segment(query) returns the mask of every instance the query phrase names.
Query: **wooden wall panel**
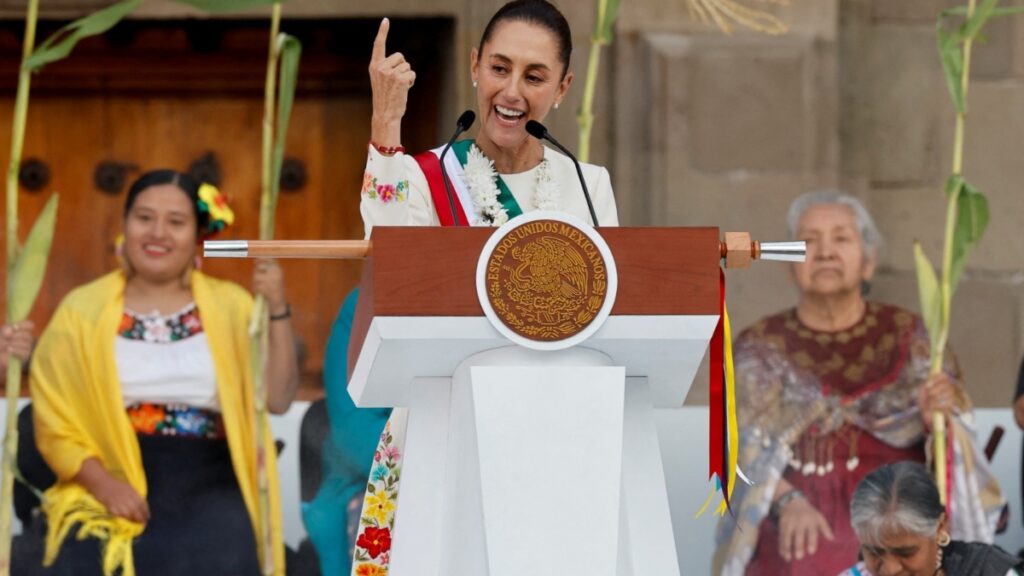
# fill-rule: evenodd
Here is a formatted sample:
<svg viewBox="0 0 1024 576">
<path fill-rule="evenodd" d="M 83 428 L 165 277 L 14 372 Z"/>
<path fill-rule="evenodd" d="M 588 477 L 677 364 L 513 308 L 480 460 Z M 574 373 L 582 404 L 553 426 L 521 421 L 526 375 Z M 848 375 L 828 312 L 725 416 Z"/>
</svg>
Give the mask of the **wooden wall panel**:
<svg viewBox="0 0 1024 576">
<path fill-rule="evenodd" d="M 84 43 L 76 56 L 43 72 L 30 105 L 24 157 L 45 160 L 51 171 L 51 180 L 42 193 L 20 192 L 23 236 L 53 190 L 62 193 L 54 251 L 47 277 L 32 316 L 41 330 L 59 301 L 69 290 L 117 266 L 112 246 L 121 228 L 123 204 L 128 184 L 143 171 L 166 166 L 184 171 L 196 160 L 212 153 L 220 169 L 222 192 L 228 194 L 237 222 L 217 239 L 257 238 L 265 50 L 264 23 L 223 24 L 221 51 L 199 55 L 185 39 L 190 22 L 132 23 L 136 51 L 114 46 L 108 37 Z M 277 214 L 276 238 L 363 238 L 363 228 L 358 208 L 371 108 L 366 66 L 370 45 L 338 45 L 336 36 L 354 28 L 351 22 L 286 23 L 285 28 L 299 29 L 305 43 L 298 90 L 285 155 L 302 161 L 308 178 L 301 190 L 281 193 Z M 308 383 L 318 383 L 326 341 L 341 301 L 360 279 L 360 263 L 313 260 L 282 262 L 297 331 L 308 354 L 304 374 Z M 437 125 L 442 43 L 435 36 L 447 32 L 443 21 L 430 20 L 437 26 L 404 26 L 404 42 L 412 46 L 421 71 L 409 116 L 418 120 L 405 126 L 405 144 L 414 150 L 434 146 L 440 131 Z M 0 158 L 7 160 L 13 100 L 11 54 L 2 54 L 0 64 Z M 116 194 L 103 193 L 92 183 L 95 166 L 107 160 L 132 165 L 124 187 Z M 203 270 L 250 287 L 252 265 L 250 261 L 206 259 Z M 10 41 L 0 25 L 0 46 Z"/>
</svg>

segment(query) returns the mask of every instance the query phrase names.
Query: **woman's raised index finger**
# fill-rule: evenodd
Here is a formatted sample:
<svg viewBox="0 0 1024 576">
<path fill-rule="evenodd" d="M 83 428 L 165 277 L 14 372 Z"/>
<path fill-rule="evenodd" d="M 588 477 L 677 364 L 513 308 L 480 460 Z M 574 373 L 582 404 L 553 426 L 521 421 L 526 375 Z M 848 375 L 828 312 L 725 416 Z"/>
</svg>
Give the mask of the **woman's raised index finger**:
<svg viewBox="0 0 1024 576">
<path fill-rule="evenodd" d="M 381 22 L 377 35 L 374 41 L 371 59 L 373 61 L 378 61 L 384 59 L 386 55 L 386 41 L 390 25 L 389 18 L 384 18 Z"/>
</svg>

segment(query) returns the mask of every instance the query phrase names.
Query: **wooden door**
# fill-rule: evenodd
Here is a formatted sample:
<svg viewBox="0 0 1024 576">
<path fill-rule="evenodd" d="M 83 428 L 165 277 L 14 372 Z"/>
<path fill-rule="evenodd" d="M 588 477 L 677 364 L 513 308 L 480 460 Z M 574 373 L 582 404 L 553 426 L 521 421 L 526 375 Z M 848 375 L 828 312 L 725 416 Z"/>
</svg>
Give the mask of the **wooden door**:
<svg viewBox="0 0 1024 576">
<path fill-rule="evenodd" d="M 226 193 L 236 214 L 236 224 L 217 239 L 257 237 L 260 184 L 260 153 L 268 23 L 249 21 L 134 21 L 124 23 L 106 36 L 84 42 L 69 59 L 49 67 L 34 79 L 23 159 L 20 217 L 23 237 L 53 190 L 61 196 L 55 244 L 47 277 L 32 315 L 40 331 L 60 300 L 71 289 L 117 266 L 112 244 L 120 232 L 125 194 L 132 180 L 144 171 L 164 167 L 205 173 Z M 282 191 L 277 214 L 276 238 L 362 238 L 363 230 L 358 205 L 372 107 L 366 69 L 376 21 L 285 21 L 283 29 L 299 36 L 304 46 L 299 88 L 287 141 L 288 189 Z M 296 327 L 306 352 L 304 383 L 318 386 L 326 340 L 341 301 L 358 280 L 362 268 L 358 263 L 334 261 L 288 261 L 283 264 Z M 436 145 L 441 63 L 447 59 L 445 43 L 436 38 L 450 36 L 450 23 L 443 20 L 396 22 L 393 34 L 395 49 L 404 49 L 419 72 L 408 115 L 417 122 L 405 122 L 405 144 L 413 149 Z M 7 162 L 20 30 L 13 22 L 0 27 L 0 158 Z M 207 259 L 202 266 L 206 272 L 250 286 L 251 261 Z M 48 170 L 48 180 L 36 191 L 27 189 L 40 183 L 41 166 Z"/>
</svg>

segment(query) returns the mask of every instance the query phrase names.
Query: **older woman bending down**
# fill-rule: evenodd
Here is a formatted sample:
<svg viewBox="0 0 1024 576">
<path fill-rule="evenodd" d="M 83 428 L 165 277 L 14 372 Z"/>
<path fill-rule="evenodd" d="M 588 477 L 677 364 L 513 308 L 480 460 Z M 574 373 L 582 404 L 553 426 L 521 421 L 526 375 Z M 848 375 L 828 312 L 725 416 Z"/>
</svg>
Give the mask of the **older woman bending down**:
<svg viewBox="0 0 1024 576">
<path fill-rule="evenodd" d="M 959 383 L 960 374 L 953 355 L 947 352 L 943 373 L 929 378 L 929 341 L 921 319 L 905 309 L 864 300 L 863 287 L 873 276 L 881 239 L 869 214 L 855 198 L 832 191 L 801 196 L 789 210 L 790 236 L 807 242 L 807 262 L 794 265 L 793 277 L 801 293 L 797 307 L 763 319 L 739 335 L 735 347 L 741 441 L 741 467 L 755 483 L 751 486 L 741 485 L 734 495 L 735 519 L 727 516 L 718 526 L 715 574 L 771 575 L 836 574 L 855 562 L 859 550 L 850 526 L 848 503 L 858 482 L 875 467 L 901 460 L 925 461 L 930 414 L 937 409 L 949 415 L 953 432 L 952 533 L 957 539 L 992 541 L 995 516 L 1002 502 L 997 484 L 972 440 L 970 403 Z"/>
<path fill-rule="evenodd" d="M 856 488 L 850 507 L 852 525 L 860 543 L 863 560 L 839 576 L 886 576 L 899 574 L 909 576 L 1020 576 L 1024 560 L 1012 556 L 998 547 L 981 543 L 967 543 L 951 539 L 948 521 L 936 487 L 929 473 L 919 463 L 901 462 L 884 466 L 867 475 Z"/>
</svg>

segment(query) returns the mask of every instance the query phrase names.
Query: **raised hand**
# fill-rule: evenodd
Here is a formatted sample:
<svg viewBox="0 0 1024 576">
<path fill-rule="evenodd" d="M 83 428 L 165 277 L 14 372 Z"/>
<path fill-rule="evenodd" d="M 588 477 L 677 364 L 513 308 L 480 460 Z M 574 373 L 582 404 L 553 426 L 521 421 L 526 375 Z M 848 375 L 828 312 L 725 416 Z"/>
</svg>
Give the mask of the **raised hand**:
<svg viewBox="0 0 1024 576">
<path fill-rule="evenodd" d="M 400 52 L 386 55 L 386 41 L 391 22 L 386 18 L 381 21 L 377 35 L 374 41 L 369 70 L 372 91 L 373 115 L 371 130 L 371 138 L 374 143 L 381 146 L 399 146 L 401 142 L 401 121 L 406 111 L 409 91 L 415 82 L 416 74 Z"/>
</svg>

